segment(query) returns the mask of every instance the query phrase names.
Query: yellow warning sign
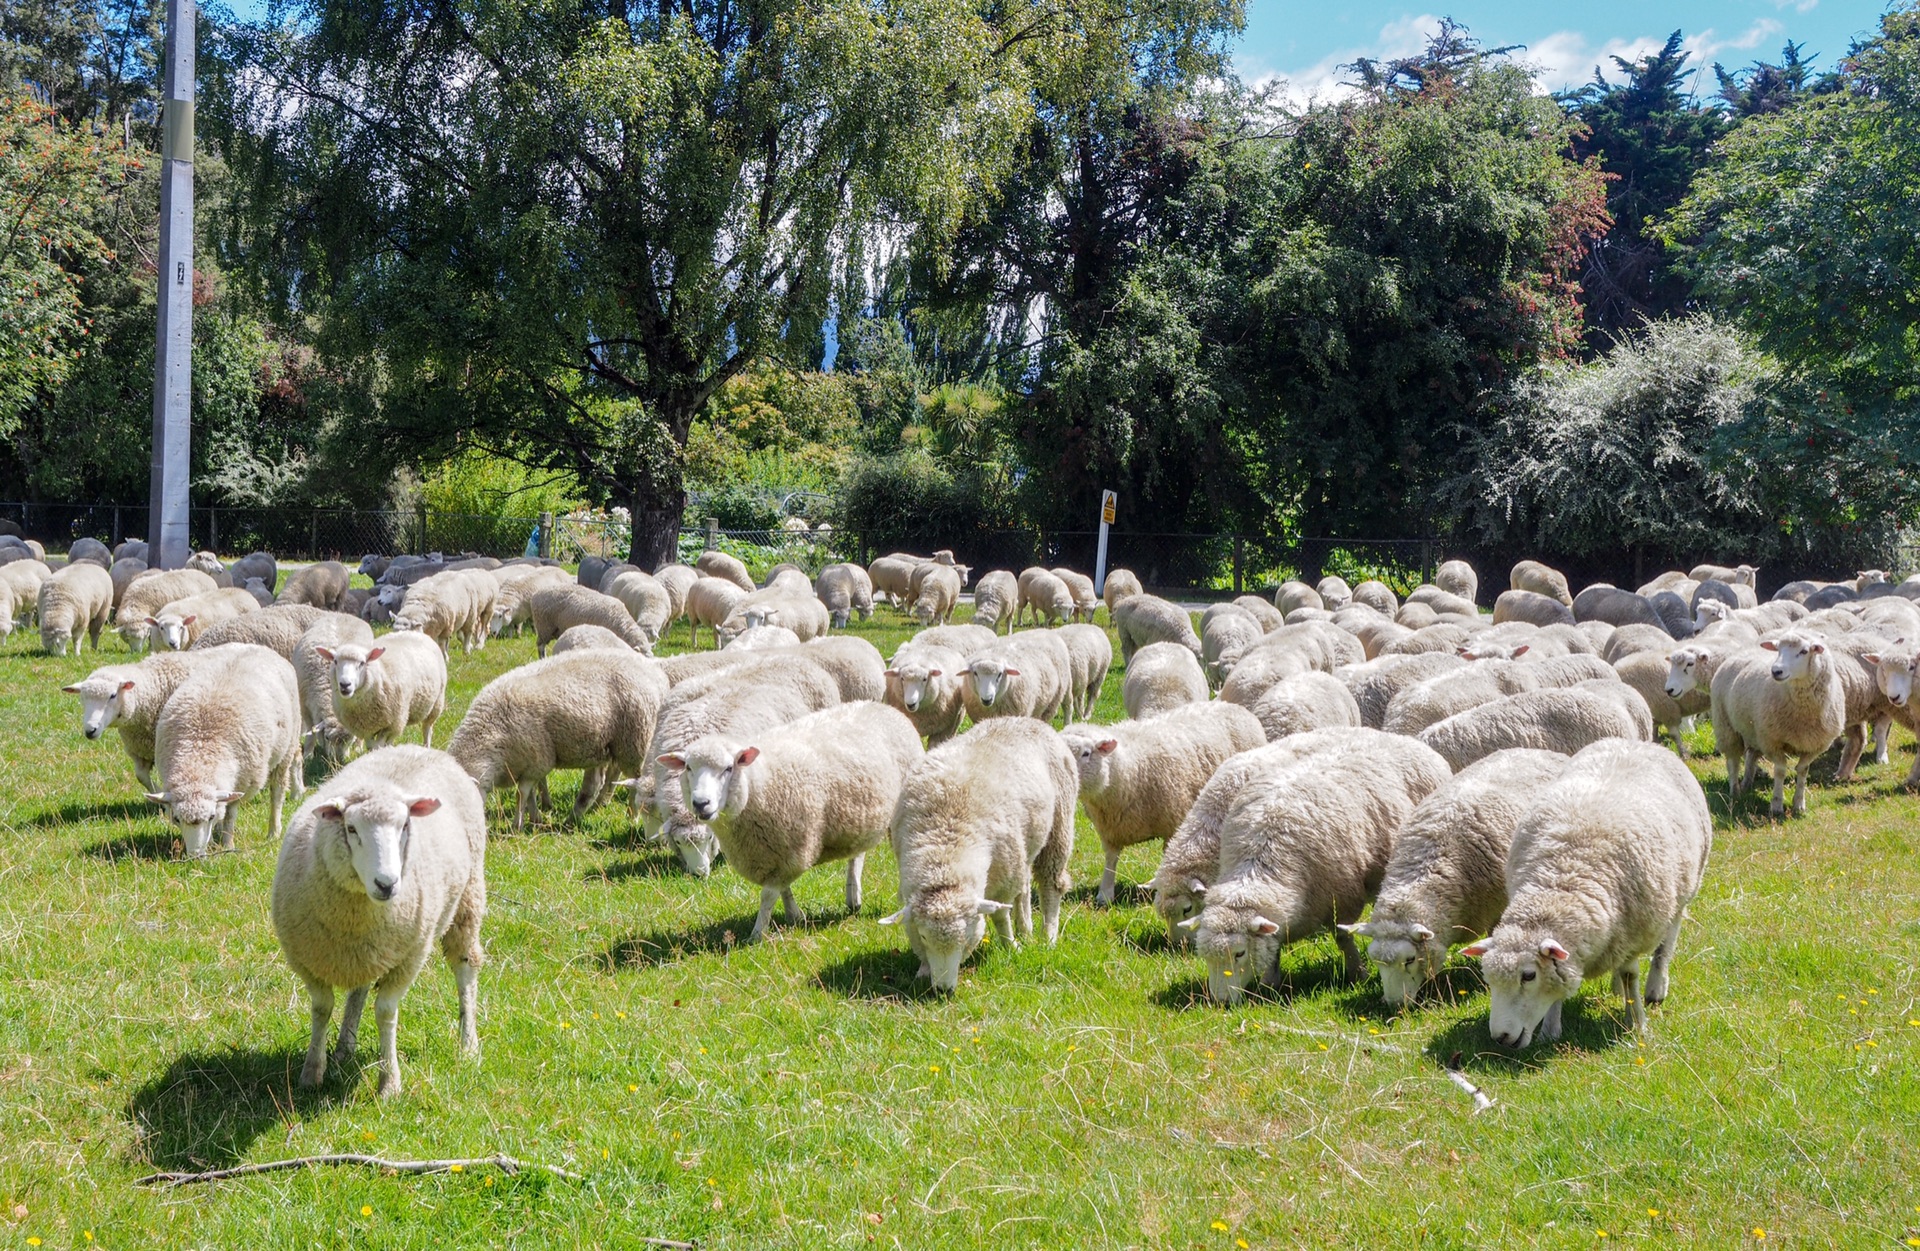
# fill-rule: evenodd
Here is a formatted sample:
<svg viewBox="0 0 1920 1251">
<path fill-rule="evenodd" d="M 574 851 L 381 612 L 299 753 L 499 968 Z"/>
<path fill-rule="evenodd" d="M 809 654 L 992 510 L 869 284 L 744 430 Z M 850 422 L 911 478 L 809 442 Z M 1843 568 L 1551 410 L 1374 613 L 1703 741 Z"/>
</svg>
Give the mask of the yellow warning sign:
<svg viewBox="0 0 1920 1251">
<path fill-rule="evenodd" d="M 1111 490 L 1103 491 L 1102 510 L 1101 515 L 1103 523 L 1111 525 L 1115 522 L 1117 505 L 1117 493 Z"/>
</svg>

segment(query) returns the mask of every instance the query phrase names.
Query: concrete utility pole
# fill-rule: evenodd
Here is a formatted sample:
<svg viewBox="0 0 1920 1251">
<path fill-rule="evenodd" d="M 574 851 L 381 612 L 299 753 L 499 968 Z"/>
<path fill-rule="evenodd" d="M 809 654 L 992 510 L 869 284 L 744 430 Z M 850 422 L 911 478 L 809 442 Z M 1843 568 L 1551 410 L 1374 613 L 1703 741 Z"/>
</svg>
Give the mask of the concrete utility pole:
<svg viewBox="0 0 1920 1251">
<path fill-rule="evenodd" d="M 157 326 L 150 491 L 149 561 L 152 568 L 182 568 L 189 554 L 189 512 L 193 258 L 193 173 L 196 16 L 194 0 L 168 0 L 162 155 Z"/>
</svg>

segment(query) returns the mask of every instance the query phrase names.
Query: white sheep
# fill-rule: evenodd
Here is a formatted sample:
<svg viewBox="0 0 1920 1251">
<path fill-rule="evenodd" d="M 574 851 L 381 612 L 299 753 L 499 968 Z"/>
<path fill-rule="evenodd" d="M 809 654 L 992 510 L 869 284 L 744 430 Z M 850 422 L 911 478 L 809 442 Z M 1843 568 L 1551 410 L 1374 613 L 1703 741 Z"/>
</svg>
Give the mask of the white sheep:
<svg viewBox="0 0 1920 1251">
<path fill-rule="evenodd" d="M 861 873 L 866 853 L 886 836 L 907 774 L 923 755 L 919 734 L 904 714 L 883 704 L 863 702 L 831 708 L 752 735 L 712 734 L 658 760 L 680 782 L 684 802 L 697 818 L 709 824 L 731 868 L 761 889 L 760 909 L 747 942 L 763 938 L 777 900 L 790 925 L 805 920 L 790 889 L 800 874 L 819 864 L 848 860 L 844 898 L 850 914 L 861 907 Z"/>
<path fill-rule="evenodd" d="M 305 605 L 269 605 L 199 629 L 191 645 L 195 650 L 237 643 L 249 643 L 267 647 L 291 661 L 299 639 L 315 623 L 329 616 L 348 616 Z"/>
<path fill-rule="evenodd" d="M 444 653 L 448 651 L 452 638 L 460 638 L 464 654 L 483 647 L 490 631 L 499 584 L 489 571 L 473 568 L 460 569 L 450 568 L 411 584 L 392 622 L 396 632 L 419 631 L 435 641 Z"/>
<path fill-rule="evenodd" d="M 151 649 L 184 650 L 192 646 L 207 629 L 244 615 L 262 611 L 256 601 L 243 590 L 228 587 L 215 589 L 168 603 L 147 618 L 148 642 Z"/>
<path fill-rule="evenodd" d="M 1069 660 L 1069 686 L 1065 709 L 1067 719 L 1072 720 L 1090 716 L 1098 700 L 1112 663 L 1112 650 L 1105 629 L 1086 623 L 1076 623 L 1060 627 L 1056 632 L 1066 648 Z"/>
<path fill-rule="evenodd" d="M 1149 721 L 1126 721 L 1111 725 L 1070 724 L 1059 733 L 1075 758 L 1079 777 L 1079 796 L 1105 852 L 1105 868 L 1096 897 L 1102 905 L 1114 902 L 1119 855 L 1126 847 L 1169 838 L 1185 819 L 1196 798 L 1220 764 L 1234 755 L 1263 745 L 1266 739 L 1253 715 L 1235 705 L 1210 702 L 1181 706 Z"/>
<path fill-rule="evenodd" d="M 1101 600 L 1095 595 L 1092 578 L 1068 568 L 1060 567 L 1050 571 L 1068 590 L 1073 607 L 1072 619 L 1077 622 L 1092 623 Z"/>
<path fill-rule="evenodd" d="M 76 656 L 81 649 L 82 636 L 97 653 L 100 633 L 112 616 L 114 595 L 111 577 L 104 566 L 85 561 L 66 565 L 40 584 L 37 594 L 37 612 L 43 649 L 52 656 L 65 656 L 70 643 Z"/>
<path fill-rule="evenodd" d="M 308 605 L 333 611 L 340 611 L 350 583 L 350 576 L 342 562 L 327 560 L 294 571 L 279 592 L 276 602 Z"/>
<path fill-rule="evenodd" d="M 949 648 L 911 640 L 899 646 L 886 670 L 885 702 L 905 713 L 930 746 L 937 746 L 955 736 L 965 711 L 962 693 L 966 660 L 960 653 Z"/>
<path fill-rule="evenodd" d="M 667 590 L 671 600 L 670 622 L 679 620 L 685 611 L 686 600 L 691 588 L 701 575 L 692 567 L 675 563 L 670 563 L 655 568 L 652 576 Z"/>
<path fill-rule="evenodd" d="M 1128 717 L 1134 720 L 1144 720 L 1189 703 L 1206 702 L 1209 697 L 1207 678 L 1194 654 L 1179 643 L 1161 642 L 1142 646 L 1126 665 L 1121 699 Z"/>
<path fill-rule="evenodd" d="M 609 781 L 620 777 L 639 778 L 653 769 L 652 749 L 659 717 L 669 695 L 666 678 L 655 663 L 630 651 L 583 650 L 553 656 L 507 671 L 481 688 L 446 749 L 484 793 L 510 786 L 516 789 L 515 830 L 524 828 L 527 815 L 553 769 L 583 770 L 572 816 L 577 822 L 605 796 Z"/>
<path fill-rule="evenodd" d="M 1693 718 L 1707 708 L 1705 692 L 1695 692 L 1684 703 L 1668 694 L 1666 687 L 1671 665 L 1668 657 L 1657 652 L 1641 651 L 1622 656 L 1614 666 L 1622 682 L 1638 693 L 1647 706 L 1656 730 L 1665 729 L 1672 738 L 1682 759 L 1691 756 L 1687 737 L 1693 727 Z"/>
<path fill-rule="evenodd" d="M 1478 582 L 1477 573 L 1467 561 L 1455 559 L 1444 562 L 1436 570 L 1434 582 L 1443 591 L 1471 602 L 1477 598 Z"/>
<path fill-rule="evenodd" d="M 1704 795 L 1688 768 L 1669 752 L 1652 744 L 1607 740 L 1585 748 L 1546 786 L 1514 831 L 1505 867 L 1509 902 L 1491 936 L 1464 949 L 1464 954 L 1479 957 L 1490 994 L 1489 1030 L 1498 1044 L 1523 1048 L 1536 1036 L 1550 1041 L 1561 1036 L 1561 1006 L 1587 979 L 1612 974 L 1635 1030 L 1645 1030 L 1646 1008 L 1663 1002 L 1686 908 L 1700 889 L 1712 844 L 1712 820 Z M 1638 960 L 1644 955 L 1652 956 L 1642 992 Z"/>
<path fill-rule="evenodd" d="M 1826 751 L 1845 729 L 1846 698 L 1842 681 L 1825 639 L 1819 635 L 1789 632 L 1759 644 L 1761 650 L 1737 653 L 1724 660 L 1713 675 L 1710 690 L 1711 710 L 1718 750 L 1727 760 L 1730 798 L 1736 799 L 1753 784 L 1759 760 L 1764 757 L 1772 766 L 1774 786 L 1769 813 L 1778 820 L 1783 814 L 1783 788 L 1790 758 L 1798 757 L 1793 815 L 1805 815 L 1807 778 L 1811 762 Z"/>
<path fill-rule="evenodd" d="M 217 825 L 222 849 L 232 850 L 238 806 L 263 788 L 269 791 L 268 837 L 279 839 L 284 801 L 289 786 L 302 793 L 299 701 L 296 677 L 288 661 L 265 648 L 238 644 L 224 663 L 197 666 L 176 687 L 159 711 L 154 728 L 154 774 L 164 789 L 146 796 L 166 809 L 169 819 L 180 829 L 184 853 L 191 859 L 205 856 Z"/>
<path fill-rule="evenodd" d="M 1561 604 L 1570 608 L 1574 600 L 1564 574 L 1538 561 L 1522 560 L 1512 567 L 1510 574 L 1510 589 L 1518 591 L 1528 591 L 1557 601 Z"/>
<path fill-rule="evenodd" d="M 1436 650 L 1414 654 L 1387 653 L 1361 664 L 1341 666 L 1333 674 L 1347 686 L 1358 707 L 1361 725 L 1377 729 L 1382 728 L 1389 705 L 1400 692 L 1439 674 L 1464 667 L 1469 663 L 1452 652 Z"/>
<path fill-rule="evenodd" d="M 995 631 L 1003 624 L 1011 632 L 1019 601 L 1018 582 L 1012 573 L 1004 570 L 994 570 L 978 579 L 975 586 L 972 619 L 974 623 Z"/>
<path fill-rule="evenodd" d="M 1327 732 L 1350 737 L 1244 787 L 1219 827 L 1219 877 L 1206 888 L 1201 914 L 1182 923 L 1193 931 L 1194 947 L 1207 963 L 1209 996 L 1220 1002 L 1237 1003 L 1253 983 L 1274 978 L 1281 946 L 1356 920 L 1377 891 L 1391 851 L 1393 836 L 1413 809 L 1452 775 L 1445 762 L 1430 750 L 1404 737 L 1363 729 Z M 1351 934 L 1335 928 L 1347 980 L 1358 981 L 1365 970 Z"/>
<path fill-rule="evenodd" d="M 1367 921 L 1347 927 L 1350 933 L 1370 939 L 1367 956 L 1379 969 L 1384 1003 L 1397 1006 L 1411 1003 L 1425 982 L 1437 977 L 1453 945 L 1479 938 L 1492 931 L 1507 903 L 1506 862 L 1514 829 L 1544 787 L 1564 770 L 1570 758 L 1562 753 L 1530 749 L 1507 749 L 1492 754 L 1461 771 L 1420 803 L 1397 832 L 1376 902 Z"/>
<path fill-rule="evenodd" d="M 1034 630 L 999 640 L 973 654 L 968 663 L 961 693 L 968 718 L 977 723 L 995 717 L 1032 717 L 1049 721 L 1067 704 L 1072 678 L 1071 656 L 1057 632 Z"/>
<path fill-rule="evenodd" d="M 1873 665 L 1876 685 L 1898 718 L 1911 731 L 1915 730 L 1917 722 L 1916 713 L 1920 708 L 1914 701 L 1916 675 L 1920 673 L 1920 646 L 1903 639 L 1896 639 L 1861 657 Z M 1920 754 L 1904 782 L 1909 789 L 1920 785 Z"/>
<path fill-rule="evenodd" d="M 1372 608 L 1390 620 L 1399 610 L 1399 598 L 1391 588 L 1379 580 L 1368 579 L 1352 589 L 1352 601 L 1354 605 Z"/>
<path fill-rule="evenodd" d="M 11 593 L 11 607 L 4 611 L 5 620 L 0 627 L 9 628 L 16 623 L 25 624 L 32 619 L 37 611 L 37 603 L 40 584 L 52 576 L 52 570 L 42 562 L 35 560 L 22 560 L 0 565 L 0 587 Z M 144 637 L 143 626 L 139 636 Z"/>
<path fill-rule="evenodd" d="M 1894 710 L 1877 681 L 1877 664 L 1866 658 L 1891 645 L 1894 636 L 1877 633 L 1863 624 L 1858 630 L 1826 634 L 1836 668 L 1840 675 L 1845 699 L 1845 745 L 1833 779 L 1837 784 L 1852 780 L 1871 733 L 1875 764 L 1888 762 L 1888 742 Z"/>
<path fill-rule="evenodd" d="M 1429 726 L 1417 736 L 1458 771 L 1496 751 L 1520 747 L 1557 751 L 1569 755 L 1600 739 L 1617 737 L 1646 742 L 1652 739 L 1652 722 L 1648 708 L 1633 689 L 1611 676 L 1567 688 L 1533 689 L 1485 703 Z"/>
<path fill-rule="evenodd" d="M 651 643 L 657 643 L 664 633 L 672 615 L 672 598 L 666 587 L 648 574 L 637 570 L 625 570 L 613 577 L 606 592 L 625 606 L 636 623 Z M 810 586 L 806 593 L 811 594 Z"/>
<path fill-rule="evenodd" d="M 343 755 L 354 736 L 339 722 L 334 701 L 336 688 L 333 662 L 320 652 L 351 643 L 371 648 L 374 632 L 365 621 L 343 614 L 304 609 L 300 610 L 317 612 L 318 617 L 297 639 L 289 659 L 295 670 L 300 699 L 303 755 L 309 759 L 322 751 L 336 758 Z M 292 606 L 272 611 L 288 611 Z"/>
<path fill-rule="evenodd" d="M 731 582 L 745 592 L 751 592 L 757 588 L 745 564 L 729 554 L 716 550 L 709 550 L 704 552 L 694 561 L 697 573 Z"/>
<path fill-rule="evenodd" d="M 1324 609 L 1326 605 L 1315 588 L 1297 580 L 1289 580 L 1282 583 L 1276 590 L 1272 604 L 1283 617 L 1303 608 Z"/>
<path fill-rule="evenodd" d="M 1175 603 L 1143 593 L 1122 599 L 1112 610 L 1112 622 L 1121 649 L 1123 666 L 1131 664 L 1134 652 L 1153 642 L 1172 642 L 1187 647 L 1198 661 L 1202 654 L 1202 644 L 1194 629 L 1190 615 Z"/>
<path fill-rule="evenodd" d="M 1495 601 L 1492 618 L 1495 624 L 1510 622 L 1525 622 L 1544 627 L 1556 624 L 1575 624 L 1576 618 L 1571 607 L 1550 596 L 1522 588 L 1515 588 L 1501 593 Z"/>
<path fill-rule="evenodd" d="M 643 655 L 651 655 L 652 643 L 621 601 L 591 589 L 575 586 L 545 586 L 534 591 L 530 597 L 530 611 L 535 630 L 536 654 L 544 657 L 548 645 L 568 628 L 584 624 L 597 625 L 610 630 L 627 642 L 632 649 Z M 740 595 L 736 588 L 731 594 Z"/>
<path fill-rule="evenodd" d="M 1016 626 L 1031 613 L 1033 624 L 1040 625 L 1044 615 L 1048 624 L 1056 625 L 1074 618 L 1075 605 L 1072 593 L 1064 582 L 1047 569 L 1035 566 L 1022 571 L 1018 577 L 1019 603 L 1015 618 Z"/>
<path fill-rule="evenodd" d="M 314 654 L 332 665 L 334 717 L 345 732 L 375 748 L 397 743 L 407 728 L 420 726 L 423 746 L 431 747 L 433 727 L 446 708 L 447 662 L 437 643 L 422 633 L 394 632 L 375 645 L 357 641 L 314 647 Z"/>
<path fill-rule="evenodd" d="M 721 644 L 720 629 L 752 591 L 742 589 L 729 579 L 704 575 L 689 588 L 685 603 L 685 612 L 689 625 L 689 647 L 698 647 L 698 630 L 705 625 L 713 632 L 716 648 Z"/>
<path fill-rule="evenodd" d="M 89 740 L 99 739 L 109 727 L 117 730 L 143 792 L 154 790 L 154 729 L 161 709 L 181 682 L 202 667 L 220 667 L 236 657 L 232 652 L 199 651 L 183 653 L 162 653 L 138 663 L 100 666 L 79 682 L 61 688 L 66 693 L 81 696 L 83 732 Z"/>
<path fill-rule="evenodd" d="M 863 621 L 870 620 L 873 607 L 874 587 L 866 570 L 854 563 L 834 563 L 823 568 L 815 584 L 815 594 L 828 609 L 832 626 L 838 629 L 845 629 L 855 613 Z"/>
<path fill-rule="evenodd" d="M 1337 575 L 1327 575 L 1320 580 L 1315 589 L 1321 601 L 1321 606 L 1328 611 L 1335 611 L 1350 604 L 1353 599 L 1353 591 L 1345 579 Z"/>
<path fill-rule="evenodd" d="M 1060 904 L 1070 883 L 1068 866 L 1072 853 L 1077 773 L 1071 752 L 1050 727 L 1027 718 L 988 721 L 930 752 L 909 772 L 891 822 L 891 843 L 899 869 L 900 909 L 881 923 L 902 925 L 911 951 L 922 961 L 917 974 L 941 992 L 956 989 L 961 962 L 981 943 L 989 916 L 1009 948 L 1031 935 L 1031 890 L 1039 888 L 1046 941 L 1057 941 Z"/>
<path fill-rule="evenodd" d="M 1116 568 L 1107 571 L 1101 591 L 1102 600 L 1107 605 L 1110 620 L 1115 608 L 1120 601 L 1131 596 L 1144 593 L 1144 588 L 1139 578 L 1130 569 Z"/>
<path fill-rule="evenodd" d="M 961 591 L 961 577 L 954 567 L 929 563 L 916 572 L 916 586 L 909 614 L 922 626 L 943 625 L 948 623 Z"/>
<path fill-rule="evenodd" d="M 996 642 L 995 632 L 983 626 L 969 623 L 918 630 L 909 641 L 949 647 L 968 658 Z"/>
<path fill-rule="evenodd" d="M 271 898 L 273 923 L 283 954 L 310 993 L 312 1032 L 299 1084 L 309 1087 L 322 1083 L 328 1070 L 326 1039 L 337 987 L 348 991 L 333 1063 L 343 1066 L 356 1051 L 358 1024 L 369 992 L 373 992 L 380 1049 L 378 1092 L 385 1098 L 401 1090 L 396 1023 L 400 1002 L 438 945 L 454 973 L 458 991 L 461 1052 L 477 1058 L 477 984 L 483 956 L 479 934 L 486 907 L 484 806 L 474 785 L 443 752 L 396 745 L 369 754 L 345 766 L 296 813 L 276 866 Z"/>
<path fill-rule="evenodd" d="M 1274 683 L 1252 704 L 1251 713 L 1261 726 L 1268 741 L 1320 729 L 1362 726 L 1359 705 L 1345 682 L 1336 676 L 1316 671 L 1309 671 Z"/>
<path fill-rule="evenodd" d="M 1757 585 L 1757 567 L 1745 564 L 1731 567 L 1708 564 L 1703 564 L 1695 567 L 1687 576 L 1694 582 L 1718 581 L 1730 585 L 1743 585 L 1751 588 Z"/>
<path fill-rule="evenodd" d="M 1267 634 L 1253 614 L 1235 604 L 1226 604 L 1209 609 L 1201 624 L 1202 662 L 1210 686 L 1216 689 L 1224 682 L 1235 661 Z"/>
<path fill-rule="evenodd" d="M 489 629 L 495 635 L 518 634 L 531 620 L 531 595 L 537 590 L 552 586 L 576 585 L 575 580 L 562 569 L 550 566 L 522 565 L 503 568 L 497 575 L 498 584 Z"/>
<path fill-rule="evenodd" d="M 570 627 L 559 635 L 548 649 L 548 656 L 563 654 L 570 651 L 602 649 L 629 652 L 633 650 L 620 636 L 601 626 L 584 624 Z"/>
<path fill-rule="evenodd" d="M 874 592 L 896 607 L 906 602 L 910 589 L 912 574 L 921 564 L 929 563 L 926 558 L 906 554 L 894 553 L 876 559 L 867 570 Z"/>
</svg>

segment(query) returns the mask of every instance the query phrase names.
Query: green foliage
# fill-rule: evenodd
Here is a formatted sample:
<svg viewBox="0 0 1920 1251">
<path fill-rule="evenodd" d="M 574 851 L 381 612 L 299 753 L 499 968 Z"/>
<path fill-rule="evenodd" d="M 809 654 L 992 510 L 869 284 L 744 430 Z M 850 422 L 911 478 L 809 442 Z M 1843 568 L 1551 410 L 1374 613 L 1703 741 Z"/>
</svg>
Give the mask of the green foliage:
<svg viewBox="0 0 1920 1251">
<path fill-rule="evenodd" d="M 1803 59 L 1802 45 L 1790 41 L 1784 45 L 1779 63 L 1756 61 L 1743 70 L 1730 72 L 1717 62 L 1713 67 L 1719 87 L 1719 97 L 1724 109 L 1738 118 L 1779 112 L 1797 102 L 1802 95 L 1809 93 L 1827 93 L 1841 88 L 1839 74 L 1814 74 L 1812 57 Z"/>
<path fill-rule="evenodd" d="M 840 529 L 859 533 L 874 551 L 939 545 L 930 541 L 982 530 L 1018 528 L 1019 516 L 1007 481 L 970 465 L 948 465 L 919 449 L 858 461 L 845 478 L 836 523 Z"/>
<path fill-rule="evenodd" d="M 707 516 L 717 519 L 720 528 L 732 530 L 777 530 L 783 519 L 777 498 L 762 490 L 747 484 L 728 485 L 708 494 L 698 508 L 689 508 L 689 524 L 701 524 Z"/>
<path fill-rule="evenodd" d="M 501 514 L 523 518 L 536 517 L 545 511 L 564 515 L 580 505 L 578 485 L 565 475 L 532 469 L 524 463 L 474 447 L 432 469 L 420 482 L 420 502 L 436 513 L 487 515 Z"/>
</svg>

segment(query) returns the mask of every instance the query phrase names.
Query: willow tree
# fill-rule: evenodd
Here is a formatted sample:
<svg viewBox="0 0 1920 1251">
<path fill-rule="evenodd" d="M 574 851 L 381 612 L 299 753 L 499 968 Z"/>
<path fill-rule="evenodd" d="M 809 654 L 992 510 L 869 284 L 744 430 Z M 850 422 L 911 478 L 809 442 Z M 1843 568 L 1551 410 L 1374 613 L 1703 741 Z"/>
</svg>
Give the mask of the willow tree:
<svg viewBox="0 0 1920 1251">
<path fill-rule="evenodd" d="M 237 174 L 230 248 L 287 316 L 306 320 L 328 359 L 378 364 L 380 416 L 367 433 L 385 455 L 425 458 L 468 443 L 577 476 L 592 494 L 633 511 L 632 559 L 649 566 L 671 557 L 685 504 L 683 457 L 689 427 L 716 390 L 759 356 L 814 351 L 854 259 L 943 237 L 996 182 L 1028 109 L 1025 79 L 1056 25 L 1048 0 L 984 7 L 958 0 L 684 0 L 644 7 L 590 0 L 305 0 L 278 25 L 232 32 L 218 59 L 212 136 Z"/>
</svg>

